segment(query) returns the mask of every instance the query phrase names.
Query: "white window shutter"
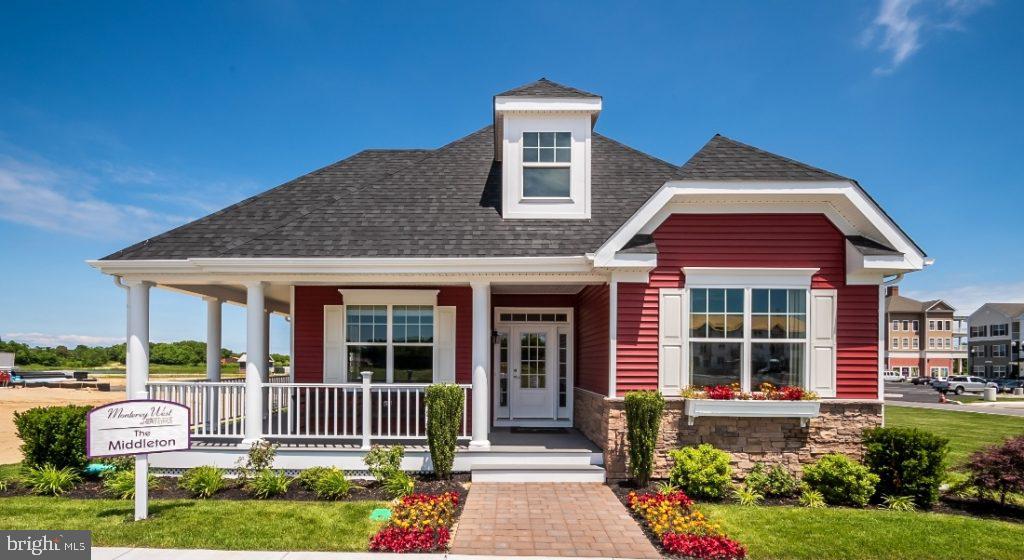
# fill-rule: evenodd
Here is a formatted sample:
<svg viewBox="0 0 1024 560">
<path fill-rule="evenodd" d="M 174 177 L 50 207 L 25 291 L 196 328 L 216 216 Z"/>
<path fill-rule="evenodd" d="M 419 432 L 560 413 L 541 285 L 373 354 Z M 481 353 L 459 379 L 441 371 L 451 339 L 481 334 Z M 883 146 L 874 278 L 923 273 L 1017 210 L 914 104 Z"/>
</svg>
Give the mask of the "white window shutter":
<svg viewBox="0 0 1024 560">
<path fill-rule="evenodd" d="M 833 289 L 816 289 L 811 291 L 810 322 L 810 344 L 811 352 L 809 389 L 822 397 L 836 397 L 836 366 L 837 298 L 837 291 Z"/>
<path fill-rule="evenodd" d="M 342 383 L 345 379 L 344 322 L 343 305 L 324 305 L 324 329 L 323 346 L 324 356 L 323 383 Z"/>
<path fill-rule="evenodd" d="M 660 289 L 659 296 L 659 388 L 664 395 L 678 396 L 683 386 L 684 344 L 685 335 L 684 328 L 684 289 Z"/>
<path fill-rule="evenodd" d="M 456 306 L 436 306 L 436 316 L 434 370 L 434 383 L 456 383 L 455 347 L 456 343 Z"/>
</svg>

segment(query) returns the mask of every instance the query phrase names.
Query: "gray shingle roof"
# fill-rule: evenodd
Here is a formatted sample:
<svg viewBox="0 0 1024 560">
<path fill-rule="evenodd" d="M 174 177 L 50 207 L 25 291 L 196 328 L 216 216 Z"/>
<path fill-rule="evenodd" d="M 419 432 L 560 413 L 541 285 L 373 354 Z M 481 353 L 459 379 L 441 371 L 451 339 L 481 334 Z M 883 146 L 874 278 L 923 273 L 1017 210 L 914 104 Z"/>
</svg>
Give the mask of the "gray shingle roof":
<svg viewBox="0 0 1024 560">
<path fill-rule="evenodd" d="M 781 156 L 745 144 L 717 134 L 680 168 L 684 179 L 705 180 L 731 180 L 735 181 L 752 180 L 785 180 L 792 181 L 839 180 L 848 181 L 845 177 Z"/>
<path fill-rule="evenodd" d="M 867 237 L 858 235 L 852 235 L 845 238 L 864 255 L 901 255 L 902 253 L 884 244 Z"/>
<path fill-rule="evenodd" d="M 475 257 L 498 256 L 572 256 L 594 251 L 660 187 L 679 172 L 677 167 L 594 133 L 592 147 L 592 218 L 587 220 L 503 220 L 500 214 L 501 166 L 493 159 L 493 135 L 490 125 L 441 148 L 428 151 L 367 150 L 206 217 L 113 254 L 105 259 L 179 259 L 199 257 Z"/>
<path fill-rule="evenodd" d="M 987 305 L 1008 316 L 1015 318 L 1024 313 L 1024 303 L 988 303 Z"/>
<path fill-rule="evenodd" d="M 517 87 L 496 95 L 496 97 L 575 97 L 600 98 L 601 96 L 575 88 L 554 82 L 542 77 L 537 81 Z"/>
</svg>

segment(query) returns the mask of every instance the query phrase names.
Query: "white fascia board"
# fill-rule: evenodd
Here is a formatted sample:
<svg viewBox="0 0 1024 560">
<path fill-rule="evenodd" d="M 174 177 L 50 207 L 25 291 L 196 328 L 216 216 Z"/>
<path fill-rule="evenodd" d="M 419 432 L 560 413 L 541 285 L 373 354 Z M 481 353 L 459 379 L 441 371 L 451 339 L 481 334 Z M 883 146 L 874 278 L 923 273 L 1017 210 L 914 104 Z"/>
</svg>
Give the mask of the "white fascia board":
<svg viewBox="0 0 1024 560">
<path fill-rule="evenodd" d="M 508 112 L 580 112 L 595 113 L 602 111 L 602 100 L 598 98 L 583 98 L 505 97 L 498 96 L 494 100 L 494 110 L 499 113 Z"/>
<path fill-rule="evenodd" d="M 439 290 L 378 289 L 344 288 L 338 290 L 346 305 L 423 305 L 436 306 Z"/>
<path fill-rule="evenodd" d="M 178 260 L 91 260 L 86 262 L 104 273 L 117 275 L 148 274 L 383 274 L 389 273 L 418 274 L 541 273 L 585 273 L 593 271 L 592 261 L 583 255 L 560 257 L 435 258 L 194 258 Z"/>
<path fill-rule="evenodd" d="M 845 218 L 839 210 L 827 202 L 828 197 L 842 197 L 896 249 L 905 255 L 910 270 L 919 270 L 926 266 L 926 258 L 917 248 L 863 191 L 851 181 L 829 181 L 756 182 L 738 181 L 668 181 L 624 224 L 605 243 L 595 254 L 595 265 L 600 266 L 609 260 L 637 233 L 652 231 L 672 213 L 664 210 L 675 200 L 712 195 L 734 197 L 741 201 L 743 197 L 774 197 L 794 203 L 818 204 L 821 212 L 827 214 L 840 230 L 847 235 L 857 233 L 849 219 Z M 718 203 L 715 212 L 729 213 L 729 203 Z M 779 211 L 775 207 L 766 211 Z"/>
</svg>

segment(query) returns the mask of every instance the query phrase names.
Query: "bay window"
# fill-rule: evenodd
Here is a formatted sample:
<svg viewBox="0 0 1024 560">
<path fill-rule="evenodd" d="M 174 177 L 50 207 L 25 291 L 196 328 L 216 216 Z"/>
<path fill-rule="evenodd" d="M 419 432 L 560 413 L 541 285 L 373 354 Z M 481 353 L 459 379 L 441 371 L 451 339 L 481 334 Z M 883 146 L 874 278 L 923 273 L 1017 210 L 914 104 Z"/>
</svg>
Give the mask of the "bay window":
<svg viewBox="0 0 1024 560">
<path fill-rule="evenodd" d="M 739 384 L 744 391 L 756 391 L 763 382 L 777 386 L 807 386 L 808 290 L 783 288 L 700 288 L 689 289 L 689 368 L 691 385 L 702 386 Z"/>
<path fill-rule="evenodd" d="M 375 383 L 430 383 L 433 379 L 434 349 L 434 307 L 422 305 L 347 305 L 345 309 L 346 381 L 356 383 L 361 381 L 361 371 L 373 371 L 371 380 Z"/>
</svg>

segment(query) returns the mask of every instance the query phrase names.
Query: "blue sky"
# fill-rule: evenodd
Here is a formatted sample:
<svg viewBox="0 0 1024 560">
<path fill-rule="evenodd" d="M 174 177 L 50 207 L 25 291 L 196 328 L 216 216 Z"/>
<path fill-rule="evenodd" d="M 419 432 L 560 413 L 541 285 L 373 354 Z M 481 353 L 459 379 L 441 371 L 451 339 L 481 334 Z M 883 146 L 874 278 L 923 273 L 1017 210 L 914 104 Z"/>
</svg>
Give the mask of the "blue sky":
<svg viewBox="0 0 1024 560">
<path fill-rule="evenodd" d="M 436 147 L 489 123 L 491 95 L 542 76 L 604 95 L 606 105 L 597 127 L 602 133 L 667 160 L 682 163 L 716 132 L 856 178 L 936 260 L 934 267 L 905 279 L 905 292 L 922 297 L 945 297 L 966 312 L 986 300 L 1024 301 L 1024 263 L 1021 252 L 1024 127 L 1024 3 L 1004 0 L 891 0 L 880 2 L 709 2 L 631 3 L 572 2 L 462 3 L 402 2 L 6 3 L 0 27 L 0 336 L 40 343 L 110 343 L 124 339 L 124 295 L 111 281 L 83 263 L 368 147 Z M 153 340 L 203 339 L 206 321 L 201 300 L 157 291 L 152 303 Z M 244 347 L 243 310 L 230 307 L 225 314 L 225 346 Z M 287 350 L 287 325 L 274 319 L 272 350 Z"/>
</svg>

